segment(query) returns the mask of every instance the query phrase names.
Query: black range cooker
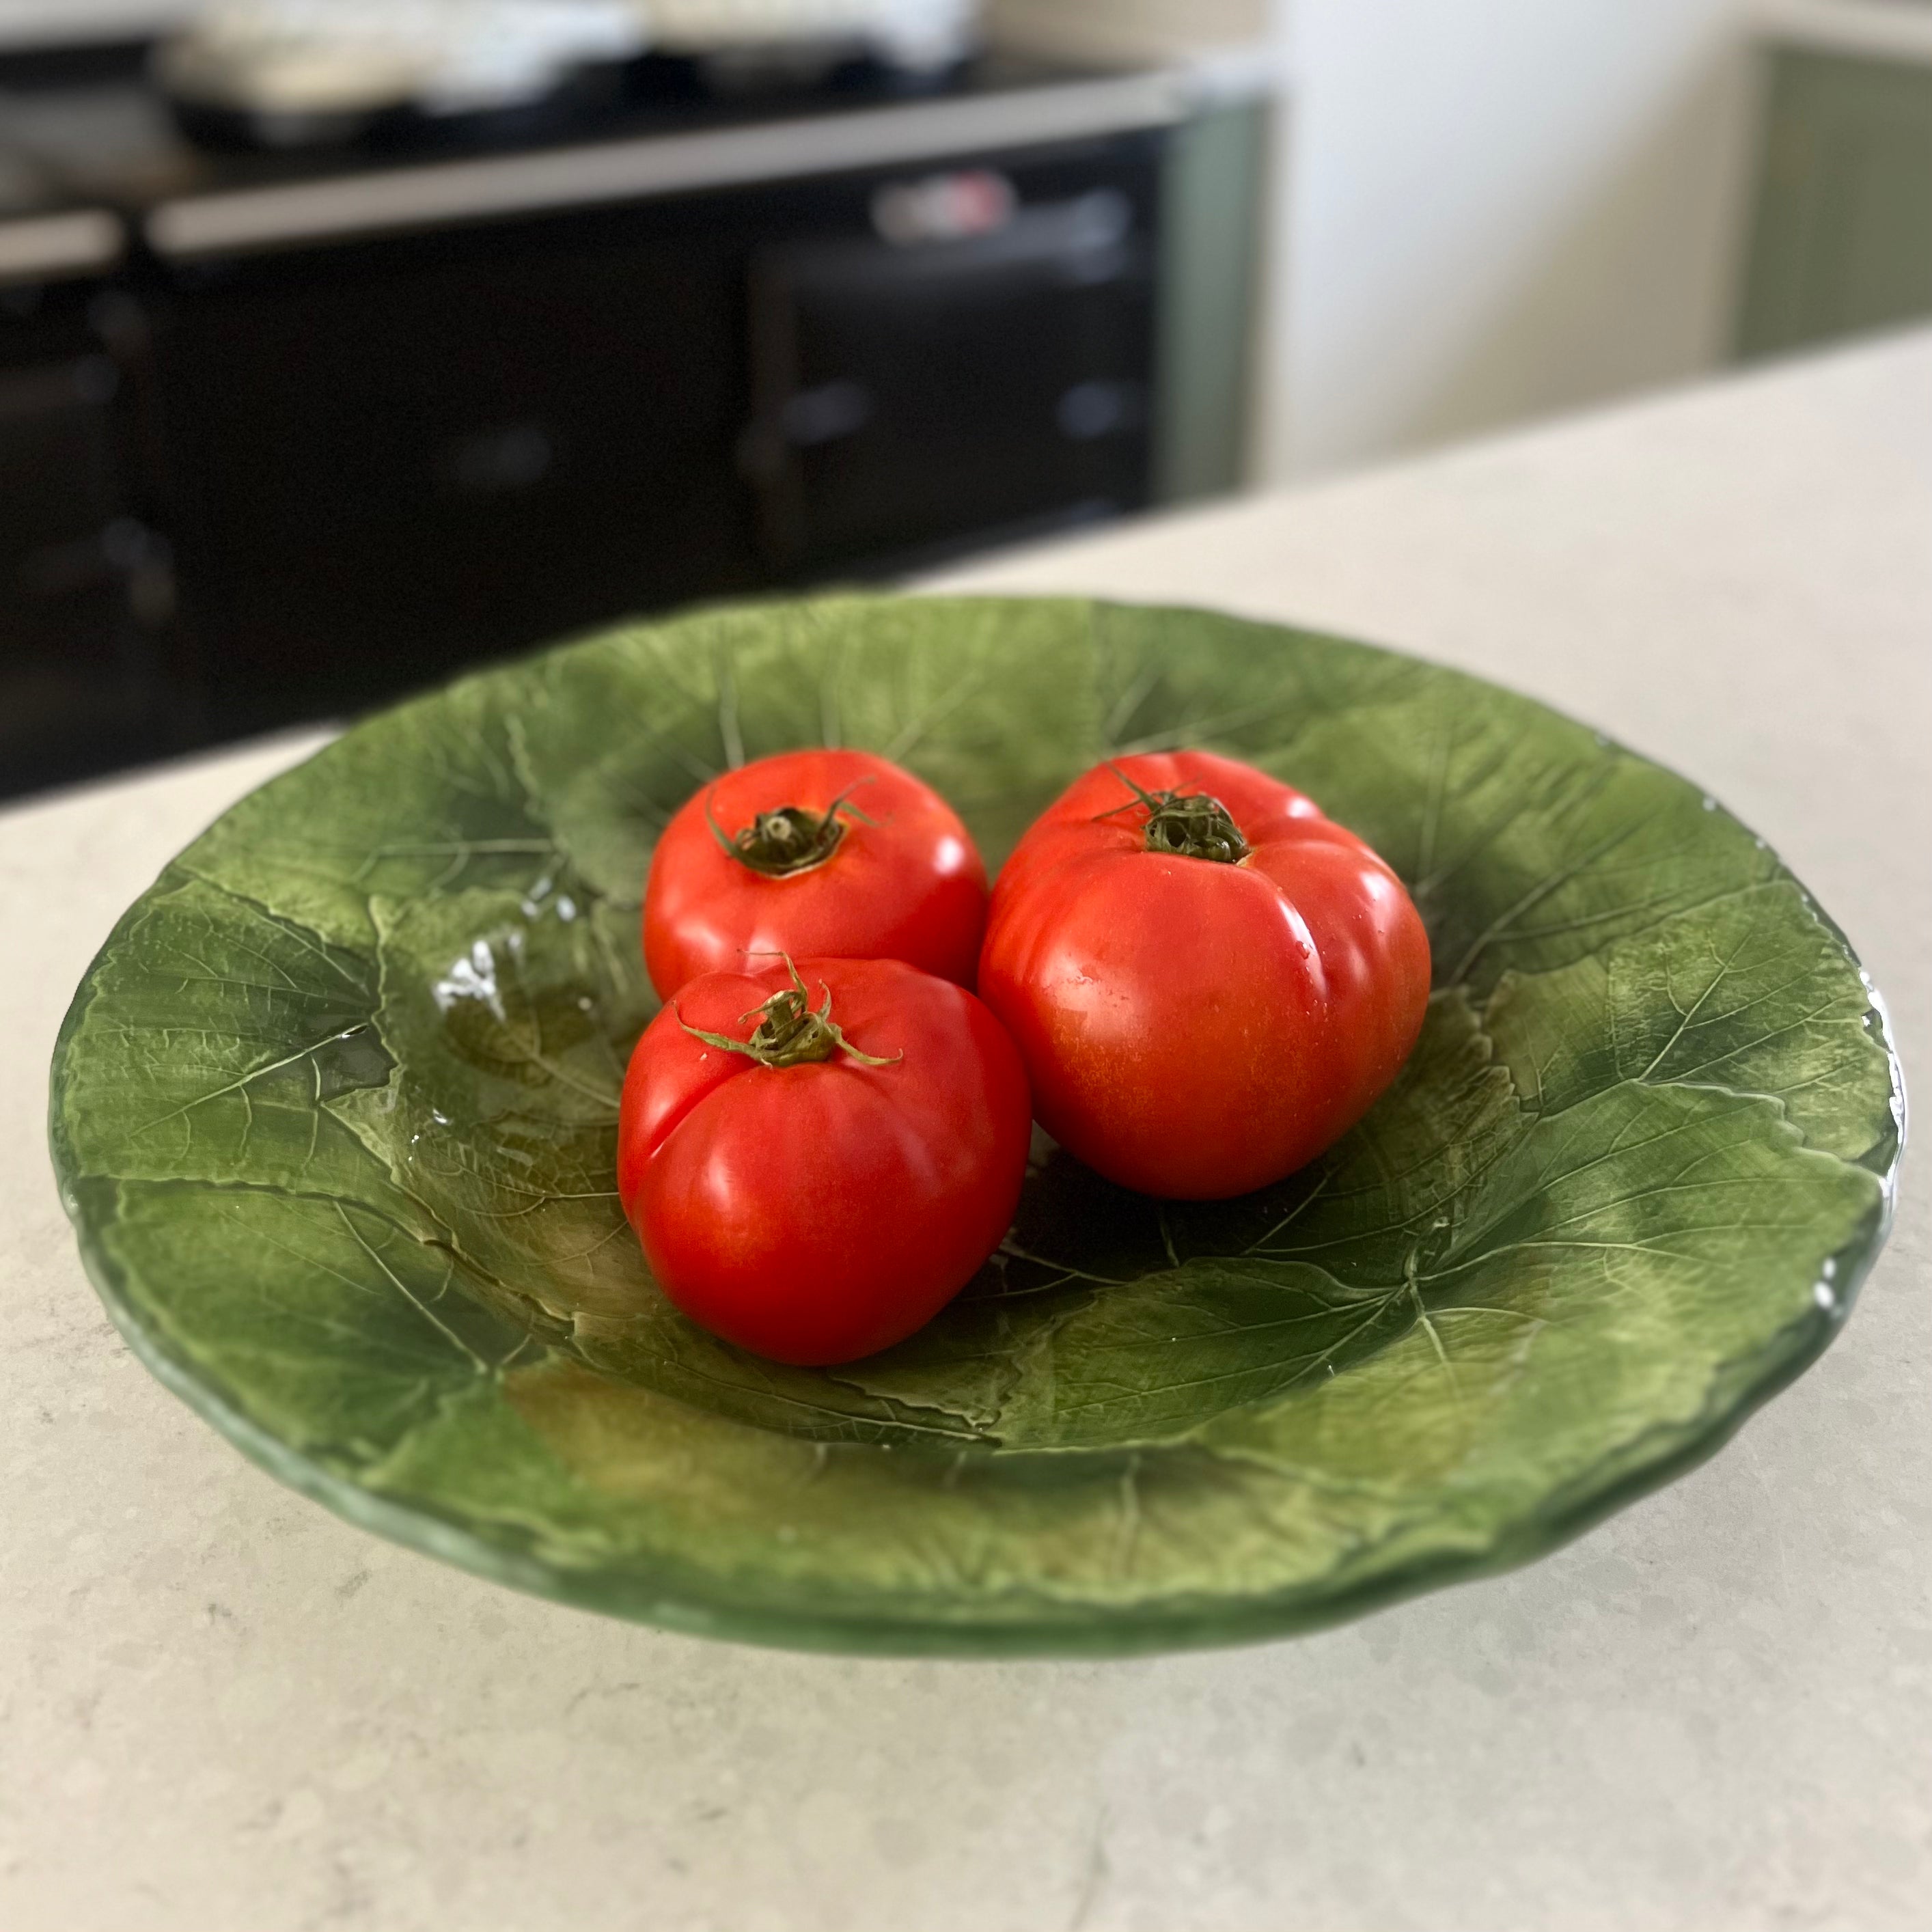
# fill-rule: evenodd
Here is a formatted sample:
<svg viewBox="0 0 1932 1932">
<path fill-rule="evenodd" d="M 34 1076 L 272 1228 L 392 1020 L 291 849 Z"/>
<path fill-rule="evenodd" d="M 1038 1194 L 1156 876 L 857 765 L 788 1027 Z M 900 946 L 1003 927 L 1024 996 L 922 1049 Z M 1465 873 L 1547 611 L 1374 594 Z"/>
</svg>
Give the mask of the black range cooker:
<svg viewBox="0 0 1932 1932">
<path fill-rule="evenodd" d="M 1120 514 L 1152 497 L 1162 158 L 1186 106 L 1171 78 L 964 68 L 919 92 L 849 76 L 808 96 L 718 98 L 684 84 L 607 104 L 582 125 L 286 155 L 223 151 L 190 141 L 134 64 L 0 76 L 0 793 L 307 718 L 348 714 L 471 662 L 627 614 L 698 598 L 882 574 L 1012 535 Z"/>
</svg>

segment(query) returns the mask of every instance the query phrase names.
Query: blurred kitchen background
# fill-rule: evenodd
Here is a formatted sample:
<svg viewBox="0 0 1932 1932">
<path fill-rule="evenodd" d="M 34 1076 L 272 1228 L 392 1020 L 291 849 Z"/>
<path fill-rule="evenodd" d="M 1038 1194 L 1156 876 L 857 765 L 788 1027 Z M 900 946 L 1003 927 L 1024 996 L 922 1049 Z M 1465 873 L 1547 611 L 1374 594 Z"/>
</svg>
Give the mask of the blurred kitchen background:
<svg viewBox="0 0 1932 1932">
<path fill-rule="evenodd" d="M 869 579 L 1056 530 L 1323 472 L 1932 313 L 1932 4 L 1924 0 L 0 0 L 0 795 L 17 794 L 306 718 L 349 715 L 477 660 L 626 614 L 703 598 Z"/>
</svg>

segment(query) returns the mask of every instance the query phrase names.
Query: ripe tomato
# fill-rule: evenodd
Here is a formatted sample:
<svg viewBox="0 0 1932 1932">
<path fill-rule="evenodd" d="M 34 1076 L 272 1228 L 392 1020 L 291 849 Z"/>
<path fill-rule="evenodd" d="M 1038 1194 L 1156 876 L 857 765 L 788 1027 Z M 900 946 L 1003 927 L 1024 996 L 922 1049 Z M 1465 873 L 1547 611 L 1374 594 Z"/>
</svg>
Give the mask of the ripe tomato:
<svg viewBox="0 0 1932 1932">
<path fill-rule="evenodd" d="M 928 1320 L 971 1276 L 1011 1224 L 1024 1172 L 1031 1126 L 1024 1073 L 1012 1043 L 987 1008 L 964 989 L 893 960 L 824 959 L 777 963 L 755 973 L 710 974 L 688 982 L 646 1028 L 632 1054 L 622 1097 L 617 1179 L 620 1196 L 659 1283 L 686 1315 L 730 1342 L 787 1363 L 826 1365 L 866 1356 L 904 1338 Z"/>
<path fill-rule="evenodd" d="M 996 882 L 980 971 L 980 993 L 1008 1026 L 1026 1064 L 1040 1124 L 1075 1155 L 1116 1183 L 1171 1198 L 1222 1198 L 1265 1185 L 1306 1162 L 1353 1124 L 1394 1077 L 1419 1034 L 1430 990 L 1430 950 L 1420 917 L 1396 875 L 1364 842 L 1324 817 L 1310 799 L 1250 766 L 1202 752 L 1126 757 L 1086 772 L 1028 830 Z"/>
<path fill-rule="evenodd" d="M 987 903 L 986 868 L 963 824 L 938 795 L 909 772 L 880 758 L 858 751 L 809 749 L 770 756 L 723 775 L 685 802 L 660 837 L 650 869 L 643 917 L 646 969 L 662 998 L 700 973 L 744 971 L 752 954 L 896 958 L 970 987 L 975 969 Z"/>
</svg>

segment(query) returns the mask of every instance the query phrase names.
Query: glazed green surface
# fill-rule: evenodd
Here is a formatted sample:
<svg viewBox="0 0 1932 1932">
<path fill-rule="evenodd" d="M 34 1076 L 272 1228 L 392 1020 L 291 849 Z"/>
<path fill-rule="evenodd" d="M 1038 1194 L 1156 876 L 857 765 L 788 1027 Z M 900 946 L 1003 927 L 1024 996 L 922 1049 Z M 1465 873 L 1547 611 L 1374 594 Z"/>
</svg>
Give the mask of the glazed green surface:
<svg viewBox="0 0 1932 1932">
<path fill-rule="evenodd" d="M 756 607 L 621 630 L 483 674 L 363 724 L 220 820 L 128 912 L 80 987 L 55 1059 L 55 1158 L 95 1282 L 149 1365 L 274 1472 L 366 1525 L 524 1588 L 685 1629 L 852 1649 L 1105 1652 L 1282 1633 L 1538 1552 L 1711 1449 L 1829 1339 L 1883 1233 L 1900 1106 L 1882 1022 L 1855 958 L 1768 849 L 1693 787 L 1531 701 L 1446 670 L 1348 642 L 1208 614 L 1073 602 L 871 598 Z M 1420 1046 L 1394 1089 L 1327 1159 L 1275 1188 L 1232 1203 L 1162 1204 L 1110 1187 L 1042 1142 L 1009 1240 L 938 1322 L 889 1354 L 831 1372 L 778 1368 L 720 1344 L 677 1316 L 652 1284 L 612 1187 L 616 1099 L 629 1045 L 656 1006 L 638 957 L 638 906 L 655 832 L 697 784 L 744 758 L 823 741 L 899 758 L 954 802 L 995 864 L 1033 814 L 1078 771 L 1108 752 L 1198 745 L 1256 762 L 1371 840 L 1408 882 L 1430 929 L 1437 986 Z"/>
</svg>

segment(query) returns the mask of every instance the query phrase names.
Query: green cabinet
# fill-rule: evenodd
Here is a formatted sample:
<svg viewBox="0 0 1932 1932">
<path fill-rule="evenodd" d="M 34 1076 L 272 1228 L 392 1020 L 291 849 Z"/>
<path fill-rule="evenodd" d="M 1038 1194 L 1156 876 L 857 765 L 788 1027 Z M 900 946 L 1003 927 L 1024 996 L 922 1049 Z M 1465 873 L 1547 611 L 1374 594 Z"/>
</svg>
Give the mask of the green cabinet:
<svg viewBox="0 0 1932 1932">
<path fill-rule="evenodd" d="M 1748 358 L 1932 315 L 1932 64 L 1875 60 L 1788 47 L 1774 50 L 1766 134 L 1738 334 L 1738 354 Z"/>
<path fill-rule="evenodd" d="M 1155 495 L 1159 502 L 1179 502 L 1233 491 L 1245 482 L 1256 394 L 1253 349 L 1262 261 L 1273 105 L 1266 98 L 1226 102 L 1210 107 L 1178 129 L 1171 140 L 1162 190 L 1158 392 L 1155 413 Z"/>
</svg>

